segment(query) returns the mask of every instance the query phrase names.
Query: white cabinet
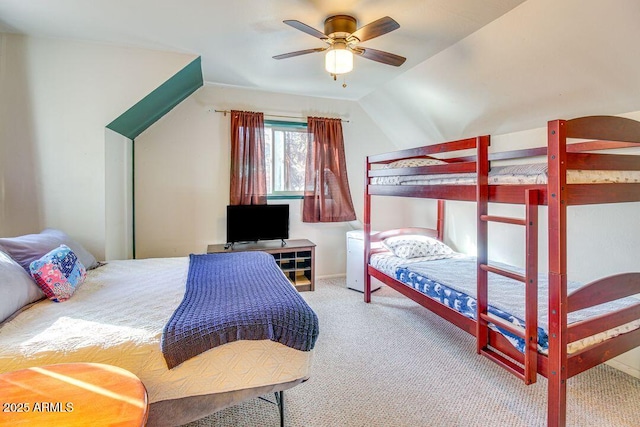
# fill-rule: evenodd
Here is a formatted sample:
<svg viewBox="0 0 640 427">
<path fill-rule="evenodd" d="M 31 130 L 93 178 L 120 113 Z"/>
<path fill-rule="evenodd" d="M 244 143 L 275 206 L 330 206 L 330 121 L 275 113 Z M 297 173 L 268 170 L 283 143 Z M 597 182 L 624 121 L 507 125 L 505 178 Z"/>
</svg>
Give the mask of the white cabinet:
<svg viewBox="0 0 640 427">
<path fill-rule="evenodd" d="M 347 266 L 346 283 L 348 288 L 361 292 L 364 292 L 364 251 L 363 230 L 354 230 L 346 233 L 347 247 Z M 380 282 L 372 278 L 371 281 L 371 287 L 372 291 L 378 289 L 380 286 Z"/>
</svg>

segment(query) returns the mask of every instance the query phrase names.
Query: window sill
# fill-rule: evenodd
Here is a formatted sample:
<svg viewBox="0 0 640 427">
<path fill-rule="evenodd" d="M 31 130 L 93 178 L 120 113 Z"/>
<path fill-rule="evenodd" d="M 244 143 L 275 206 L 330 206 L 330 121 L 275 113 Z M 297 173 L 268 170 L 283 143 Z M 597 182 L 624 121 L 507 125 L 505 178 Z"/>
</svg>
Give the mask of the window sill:
<svg viewBox="0 0 640 427">
<path fill-rule="evenodd" d="M 303 195 L 267 195 L 267 200 L 288 200 L 303 199 Z"/>
</svg>

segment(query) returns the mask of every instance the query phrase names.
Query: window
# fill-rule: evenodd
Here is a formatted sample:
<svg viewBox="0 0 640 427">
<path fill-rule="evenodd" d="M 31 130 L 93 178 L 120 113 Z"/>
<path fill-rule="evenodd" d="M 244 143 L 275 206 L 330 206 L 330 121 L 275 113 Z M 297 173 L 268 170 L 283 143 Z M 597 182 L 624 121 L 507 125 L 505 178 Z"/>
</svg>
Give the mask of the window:
<svg viewBox="0 0 640 427">
<path fill-rule="evenodd" d="M 267 193 L 269 198 L 289 197 L 302 198 L 305 180 L 305 168 L 307 148 L 307 123 L 272 121 L 265 120 L 265 153 L 267 188 Z"/>
</svg>

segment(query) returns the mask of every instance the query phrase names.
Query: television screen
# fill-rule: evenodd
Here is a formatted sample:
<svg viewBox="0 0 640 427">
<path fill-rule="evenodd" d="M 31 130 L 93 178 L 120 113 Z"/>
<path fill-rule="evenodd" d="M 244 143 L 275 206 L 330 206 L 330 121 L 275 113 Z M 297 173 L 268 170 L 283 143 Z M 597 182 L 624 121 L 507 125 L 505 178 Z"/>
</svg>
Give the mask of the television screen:
<svg viewBox="0 0 640 427">
<path fill-rule="evenodd" d="M 288 239 L 289 235 L 289 205 L 231 205 L 227 206 L 227 243 L 248 242 L 263 240 Z"/>
</svg>

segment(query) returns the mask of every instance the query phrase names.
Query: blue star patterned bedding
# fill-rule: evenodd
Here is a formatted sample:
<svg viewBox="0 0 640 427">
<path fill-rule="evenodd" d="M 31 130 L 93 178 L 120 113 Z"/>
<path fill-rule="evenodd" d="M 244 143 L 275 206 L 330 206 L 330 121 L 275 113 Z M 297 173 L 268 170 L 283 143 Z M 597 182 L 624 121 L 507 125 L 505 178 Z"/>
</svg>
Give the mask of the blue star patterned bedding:
<svg viewBox="0 0 640 427">
<path fill-rule="evenodd" d="M 217 346 L 240 340 L 271 340 L 301 351 L 310 351 L 314 346 L 319 332 L 317 316 L 284 275 L 271 255 L 263 252 L 240 252 L 219 254 L 191 255 L 184 298 L 164 328 L 162 339 L 162 352 L 170 369 L 195 356 Z"/>
<path fill-rule="evenodd" d="M 475 297 L 477 288 L 476 277 L 477 271 L 476 258 L 460 254 L 444 259 L 423 261 L 418 258 L 405 259 L 385 254 L 374 254 L 371 258 L 371 265 L 388 275 L 472 319 L 476 319 L 476 301 Z M 508 321 L 514 325 L 524 327 L 525 306 L 524 301 L 524 287 L 521 283 L 497 274 L 489 273 L 489 313 Z M 544 354 L 548 349 L 548 283 L 546 275 L 540 274 L 538 280 L 538 350 Z M 637 300 L 631 297 L 618 300 L 568 314 L 568 324 L 613 311 L 635 304 Z M 506 337 L 520 352 L 524 352 L 524 340 L 503 329 L 490 326 Z M 523 270 L 491 261 L 492 265 L 522 274 Z M 580 283 L 568 281 L 568 293 L 580 287 Z M 611 331 L 616 334 L 629 331 L 625 329 L 617 332 Z"/>
</svg>

